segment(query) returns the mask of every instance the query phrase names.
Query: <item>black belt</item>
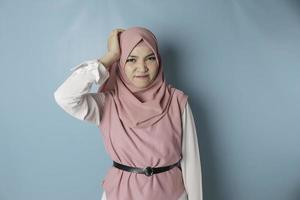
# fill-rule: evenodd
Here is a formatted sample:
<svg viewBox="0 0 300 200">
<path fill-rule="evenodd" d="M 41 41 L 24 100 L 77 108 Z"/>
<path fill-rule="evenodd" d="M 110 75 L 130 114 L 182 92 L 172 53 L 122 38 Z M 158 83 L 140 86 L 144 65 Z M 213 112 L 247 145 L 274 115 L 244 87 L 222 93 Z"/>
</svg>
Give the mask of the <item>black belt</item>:
<svg viewBox="0 0 300 200">
<path fill-rule="evenodd" d="M 180 165 L 180 159 L 179 161 L 173 164 L 168 166 L 158 167 L 151 167 L 149 166 L 144 168 L 132 167 L 118 163 L 114 161 L 113 162 L 113 166 L 119 169 L 125 170 L 125 171 L 137 173 L 141 174 L 145 174 L 147 176 L 151 176 L 151 175 L 167 171 L 171 169 L 176 166 L 181 170 Z"/>
</svg>

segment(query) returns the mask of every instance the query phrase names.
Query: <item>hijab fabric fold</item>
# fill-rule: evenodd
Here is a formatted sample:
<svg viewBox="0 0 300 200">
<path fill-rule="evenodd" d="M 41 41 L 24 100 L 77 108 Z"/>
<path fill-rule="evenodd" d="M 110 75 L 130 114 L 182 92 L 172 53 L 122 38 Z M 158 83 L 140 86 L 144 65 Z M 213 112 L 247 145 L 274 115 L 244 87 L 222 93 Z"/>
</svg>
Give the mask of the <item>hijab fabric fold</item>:
<svg viewBox="0 0 300 200">
<path fill-rule="evenodd" d="M 126 30 L 120 34 L 120 39 L 121 55 L 120 59 L 109 68 L 110 77 L 104 85 L 98 89 L 98 92 L 103 92 L 105 96 L 103 111 L 101 115 L 100 130 L 104 140 L 105 148 L 111 159 L 117 162 L 128 166 L 144 168 L 145 166 L 157 167 L 167 166 L 179 162 L 182 157 L 182 129 L 181 116 L 186 105 L 188 96 L 181 91 L 166 83 L 163 72 L 162 64 L 157 45 L 157 41 L 152 32 L 142 27 L 133 27 Z M 108 172 L 102 183 L 107 199 L 112 200 L 178 200 L 185 190 L 182 173 L 178 167 L 174 167 L 166 172 L 155 174 L 149 177 L 143 174 L 131 173 L 111 166 Z M 154 53 L 160 66 L 156 76 L 152 82 L 144 88 L 137 88 L 128 79 L 124 71 L 125 61 L 130 53 L 137 45 L 148 45 Z"/>
<path fill-rule="evenodd" d="M 158 50 L 157 40 L 154 34 L 146 28 L 140 27 L 132 27 L 123 32 L 120 33 L 120 40 L 121 55 L 120 59 L 109 67 L 110 77 L 101 89 L 100 87 L 98 92 L 114 91 L 115 93 L 113 96 L 114 100 L 117 105 L 120 118 L 124 123 L 131 127 L 148 127 L 159 121 L 166 113 L 170 104 L 175 88 L 167 84 L 164 76 L 162 63 L 161 61 L 161 57 Z M 124 71 L 126 60 L 135 46 L 139 45 L 142 43 L 149 46 L 155 55 L 159 66 L 159 69 L 155 79 L 145 88 L 138 88 L 128 79 Z"/>
</svg>

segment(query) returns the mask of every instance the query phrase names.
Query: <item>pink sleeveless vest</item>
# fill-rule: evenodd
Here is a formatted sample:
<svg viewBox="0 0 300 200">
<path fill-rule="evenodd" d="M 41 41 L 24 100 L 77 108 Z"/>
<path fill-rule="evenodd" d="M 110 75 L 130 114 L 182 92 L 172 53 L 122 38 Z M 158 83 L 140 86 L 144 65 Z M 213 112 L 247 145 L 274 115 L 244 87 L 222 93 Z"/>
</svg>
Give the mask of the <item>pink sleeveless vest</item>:
<svg viewBox="0 0 300 200">
<path fill-rule="evenodd" d="M 158 122 L 153 125 L 142 129 L 126 127 L 119 118 L 117 108 L 113 98 L 114 91 L 105 92 L 105 103 L 103 113 L 101 118 L 100 131 L 104 142 L 105 148 L 111 159 L 122 164 L 130 166 L 143 168 L 147 166 L 156 167 L 166 166 L 176 163 L 181 159 L 182 131 L 181 117 L 187 102 L 188 96 L 178 89 L 175 89 L 168 111 Z M 177 200 L 185 190 L 181 171 L 178 167 L 174 167 L 170 170 L 150 176 L 142 174 L 133 173 L 121 170 L 112 166 L 109 170 L 101 185 L 104 189 L 108 200 Z M 165 123 L 170 123 L 172 128 L 167 131 L 162 125 Z"/>
</svg>

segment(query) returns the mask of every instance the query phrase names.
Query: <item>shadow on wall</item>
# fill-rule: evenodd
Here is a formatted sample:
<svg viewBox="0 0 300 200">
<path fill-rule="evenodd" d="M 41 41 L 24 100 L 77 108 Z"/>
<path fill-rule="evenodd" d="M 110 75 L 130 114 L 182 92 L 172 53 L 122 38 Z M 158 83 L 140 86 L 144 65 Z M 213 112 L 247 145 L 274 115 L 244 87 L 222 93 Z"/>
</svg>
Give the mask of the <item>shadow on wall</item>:
<svg viewBox="0 0 300 200">
<path fill-rule="evenodd" d="M 292 8 L 297 9 L 297 10 L 299 14 L 300 5 L 300 1 L 298 0 L 288 0 L 287 3 L 289 3 Z"/>
<path fill-rule="evenodd" d="M 182 49 L 176 49 L 176 46 L 172 46 L 171 43 L 164 43 L 159 47 L 162 59 L 164 69 L 165 77 L 169 83 L 173 85 L 177 88 L 184 91 L 189 95 L 189 100 L 188 100 L 192 110 L 197 130 L 199 149 L 200 153 L 202 170 L 203 192 L 203 198 L 211 200 L 219 200 L 224 199 L 225 193 L 221 186 L 224 182 L 221 170 L 218 166 L 222 166 L 221 161 L 217 159 L 216 153 L 214 150 L 219 148 L 213 146 L 214 144 L 211 137 L 211 126 L 212 122 L 209 121 L 207 116 L 208 112 L 206 109 L 205 102 L 202 101 L 196 93 L 192 91 L 188 93 L 188 89 L 184 79 L 187 77 L 182 77 L 180 72 L 182 67 L 180 63 L 184 63 L 180 59 Z"/>
<path fill-rule="evenodd" d="M 291 197 L 292 195 L 292 199 L 290 200 L 299 200 L 300 198 L 300 182 L 297 186 L 296 185 L 294 189 L 293 187 L 292 193 Z"/>
</svg>

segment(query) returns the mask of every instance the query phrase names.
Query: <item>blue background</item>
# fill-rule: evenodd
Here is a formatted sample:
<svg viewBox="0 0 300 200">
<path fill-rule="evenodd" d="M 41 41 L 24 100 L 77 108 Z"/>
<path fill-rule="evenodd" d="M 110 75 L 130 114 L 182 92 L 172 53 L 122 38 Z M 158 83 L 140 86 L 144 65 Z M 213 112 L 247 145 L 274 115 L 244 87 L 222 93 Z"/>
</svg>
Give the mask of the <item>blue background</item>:
<svg viewBox="0 0 300 200">
<path fill-rule="evenodd" d="M 53 1 L 32 1 L 0 0 L 0 47 L 1 69 L 0 87 L 1 91 L 0 118 L 0 200 L 53 200 L 65 200 L 100 199 L 102 191 L 100 184 L 112 162 L 104 150 L 99 130 L 93 124 L 75 119 L 63 111 L 56 103 L 53 95 L 55 90 L 70 74 L 70 69 L 83 61 L 100 57 L 106 52 L 108 35 L 112 29 L 136 26 L 146 26 L 157 36 L 166 74 L 167 80 L 188 95 L 197 126 L 202 166 L 203 180 L 204 200 L 300 200 L 300 192 L 300 66 L 300 1 L 258 0 L 249 1 L 235 0 L 209 0 L 187 1 L 155 0 L 150 1 L 134 0 L 120 1 L 112 0 L 92 1 L 67 0 Z"/>
</svg>

